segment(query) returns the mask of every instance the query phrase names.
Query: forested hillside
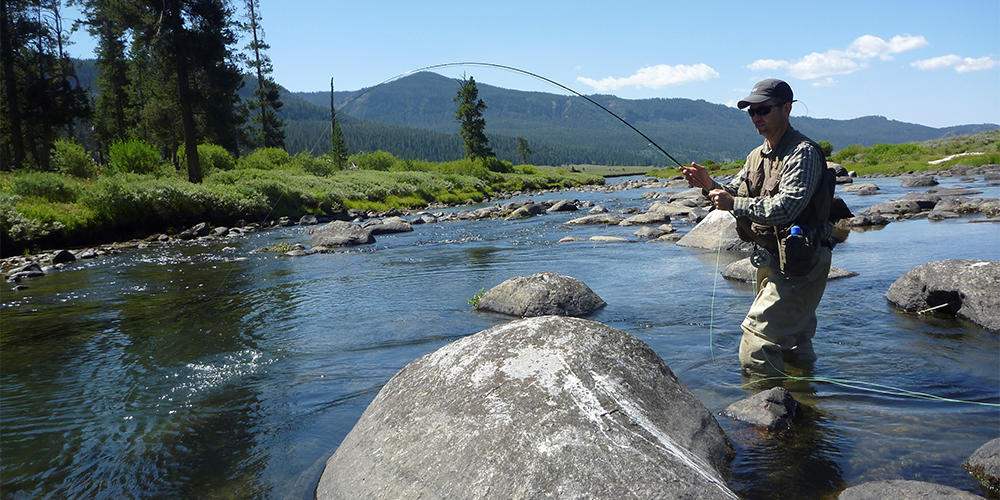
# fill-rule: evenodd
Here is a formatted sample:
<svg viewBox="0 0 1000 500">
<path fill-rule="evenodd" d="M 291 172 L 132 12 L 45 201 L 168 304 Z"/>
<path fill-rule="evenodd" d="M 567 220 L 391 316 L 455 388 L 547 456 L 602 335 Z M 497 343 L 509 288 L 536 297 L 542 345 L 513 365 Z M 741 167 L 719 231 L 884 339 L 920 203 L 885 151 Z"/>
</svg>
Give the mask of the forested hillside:
<svg viewBox="0 0 1000 500">
<path fill-rule="evenodd" d="M 667 165 L 668 160 L 639 136 L 612 116 L 580 97 L 538 92 L 525 92 L 495 87 L 479 82 L 480 96 L 486 103 L 487 132 L 501 157 L 512 160 L 516 157 L 516 137 L 527 138 L 533 149 L 532 162 L 539 164 L 591 163 L 617 165 Z M 682 162 L 710 159 L 721 161 L 741 158 L 761 141 L 745 112 L 723 105 L 685 99 L 628 100 L 606 95 L 589 96 L 639 129 Z M 454 98 L 459 81 L 429 72 L 421 72 L 375 88 L 335 93 L 336 107 L 349 116 L 381 123 L 422 129 L 452 135 L 457 133 Z M 817 141 L 829 141 L 837 149 L 854 144 L 869 146 L 879 143 L 916 142 L 995 129 L 995 124 L 969 125 L 939 129 L 872 116 L 848 120 L 833 120 L 794 116 L 793 125 Z M 295 93 L 306 102 L 329 109 L 329 92 Z"/>
</svg>

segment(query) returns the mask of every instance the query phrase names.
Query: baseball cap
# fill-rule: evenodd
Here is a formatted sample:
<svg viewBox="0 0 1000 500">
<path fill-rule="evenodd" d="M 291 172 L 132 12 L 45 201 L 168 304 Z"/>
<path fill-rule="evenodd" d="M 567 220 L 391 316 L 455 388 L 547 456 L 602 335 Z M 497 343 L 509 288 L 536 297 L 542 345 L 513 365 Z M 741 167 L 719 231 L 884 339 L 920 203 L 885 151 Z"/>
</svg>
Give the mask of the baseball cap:
<svg viewBox="0 0 1000 500">
<path fill-rule="evenodd" d="M 739 101 L 737 105 L 739 109 L 743 109 L 752 104 L 756 104 L 764 102 L 772 98 L 776 98 L 786 102 L 793 102 L 793 93 L 789 85 L 784 81 L 777 79 L 766 79 L 757 83 L 749 95 L 742 100 Z"/>
</svg>

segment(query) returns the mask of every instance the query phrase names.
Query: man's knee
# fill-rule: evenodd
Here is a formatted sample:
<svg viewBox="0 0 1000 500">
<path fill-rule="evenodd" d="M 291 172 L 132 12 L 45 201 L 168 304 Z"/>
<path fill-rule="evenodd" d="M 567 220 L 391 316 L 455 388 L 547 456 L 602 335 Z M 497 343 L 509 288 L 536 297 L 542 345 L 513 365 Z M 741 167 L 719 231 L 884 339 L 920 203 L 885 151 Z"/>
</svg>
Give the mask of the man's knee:
<svg viewBox="0 0 1000 500">
<path fill-rule="evenodd" d="M 745 331 L 740 345 L 739 354 L 740 363 L 743 369 L 756 374 L 771 375 L 780 375 L 784 370 L 784 364 L 781 346 L 768 341 L 749 332 Z"/>
</svg>

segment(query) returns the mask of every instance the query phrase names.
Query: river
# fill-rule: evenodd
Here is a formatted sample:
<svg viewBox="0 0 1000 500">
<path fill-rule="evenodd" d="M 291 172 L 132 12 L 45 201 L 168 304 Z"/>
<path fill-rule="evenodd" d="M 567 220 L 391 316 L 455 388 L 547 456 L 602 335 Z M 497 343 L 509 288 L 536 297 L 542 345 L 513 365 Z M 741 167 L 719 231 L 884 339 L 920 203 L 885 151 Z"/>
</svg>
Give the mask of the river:
<svg viewBox="0 0 1000 500">
<path fill-rule="evenodd" d="M 0 284 L 0 497 L 5 498 L 229 498 L 310 499 L 325 463 L 381 387 L 406 364 L 453 341 L 507 320 L 474 311 L 467 300 L 511 277 L 551 271 L 581 279 L 609 304 L 590 318 L 633 334 L 650 345 L 714 414 L 744 396 L 737 357 L 741 321 L 752 299 L 751 286 L 723 280 L 717 271 L 742 255 L 682 248 L 670 243 L 555 243 L 564 236 L 609 235 L 631 237 L 636 227 L 566 227 L 563 222 L 581 213 L 559 213 L 517 221 L 448 222 L 415 226 L 412 233 L 379 236 L 376 244 L 337 253 L 285 258 L 250 251 L 278 242 L 309 244 L 301 227 L 271 230 L 236 239 L 182 243 L 131 250 L 116 256 L 77 262 L 27 282 L 24 291 Z M 767 436 L 717 416 L 738 451 L 727 480 L 742 497 L 820 499 L 853 484 L 880 479 L 911 479 L 933 482 L 984 494 L 960 464 L 980 446 L 1000 434 L 1000 336 L 956 319 L 898 313 L 883 298 L 892 282 L 914 267 L 937 259 L 1000 259 L 1000 226 L 970 222 L 975 216 L 946 221 L 911 220 L 853 234 L 834 250 L 834 265 L 860 275 L 830 282 L 818 312 L 815 375 L 842 383 L 785 382 L 804 408 L 792 430 Z M 567 191 L 532 198 L 592 200 L 614 211 L 648 207 L 640 189 L 610 193 Z M 854 210 L 904 195 L 898 179 L 876 179 L 882 194 L 872 196 L 842 195 Z M 899 395 L 900 390 L 928 393 L 962 402 L 944 402 Z M 1000 187 L 970 186 L 1000 198 Z M 897 389 L 865 390 L 861 384 L 879 384 Z M 681 232 L 692 225 L 675 223 Z"/>
</svg>

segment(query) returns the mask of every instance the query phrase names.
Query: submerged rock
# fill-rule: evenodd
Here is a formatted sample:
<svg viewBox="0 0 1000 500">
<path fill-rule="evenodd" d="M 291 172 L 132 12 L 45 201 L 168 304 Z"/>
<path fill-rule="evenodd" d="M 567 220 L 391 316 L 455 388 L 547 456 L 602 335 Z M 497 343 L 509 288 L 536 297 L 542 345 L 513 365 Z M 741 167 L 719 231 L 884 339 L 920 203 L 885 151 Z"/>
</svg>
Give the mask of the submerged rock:
<svg viewBox="0 0 1000 500">
<path fill-rule="evenodd" d="M 848 488 L 838 496 L 836 500 L 915 500 L 919 499 L 950 500 L 986 500 L 981 497 L 956 488 L 918 481 L 900 480 L 887 480 L 870 482 Z"/>
<path fill-rule="evenodd" d="M 522 276 L 509 279 L 485 292 L 478 302 L 476 309 L 519 317 L 551 315 L 572 316 L 586 316 L 604 307 L 606 303 L 584 283 L 574 278 L 550 272 L 526 276 Z"/>
<path fill-rule="evenodd" d="M 455 499 L 478 498 L 529 499 L 737 499 L 724 483 L 720 471 L 727 467 L 730 445 L 714 417 L 677 378 L 653 350 L 634 336 L 599 323 L 573 318 L 548 316 L 508 322 L 459 340 L 407 365 L 384 386 L 325 466 L 315 494 L 315 499 Z"/>
<path fill-rule="evenodd" d="M 925 264 L 911 270 L 892 284 L 885 296 L 892 305 L 909 312 L 934 312 L 948 314 L 967 319 L 989 330 L 1000 331 L 1000 296 L 997 292 L 997 285 L 1000 281 L 1000 261 L 964 260 L 943 260 Z"/>
</svg>

